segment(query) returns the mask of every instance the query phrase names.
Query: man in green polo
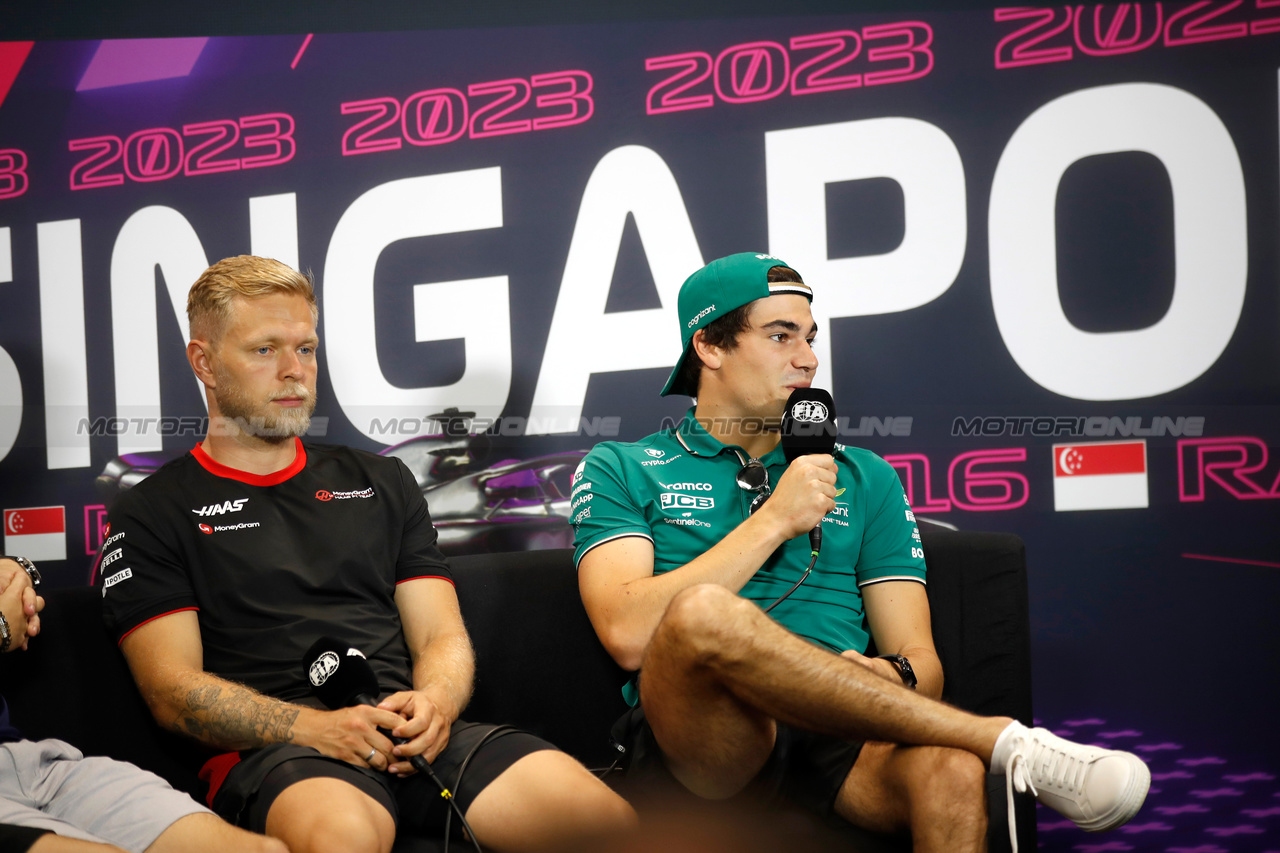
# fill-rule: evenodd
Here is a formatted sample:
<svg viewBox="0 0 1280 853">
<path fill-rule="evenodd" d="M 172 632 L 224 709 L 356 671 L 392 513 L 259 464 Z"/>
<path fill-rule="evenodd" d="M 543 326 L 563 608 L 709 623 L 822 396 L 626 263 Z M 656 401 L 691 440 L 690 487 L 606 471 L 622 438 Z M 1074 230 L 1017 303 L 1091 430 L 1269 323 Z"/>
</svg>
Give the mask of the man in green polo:
<svg viewBox="0 0 1280 853">
<path fill-rule="evenodd" d="M 661 393 L 689 394 L 696 402 L 678 426 L 633 443 L 607 442 L 595 446 L 573 477 L 572 510 L 581 596 L 606 650 L 626 669 L 641 671 L 625 692 L 633 708 L 625 725 L 631 760 L 669 774 L 695 794 L 719 800 L 746 789 L 789 797 L 821 813 L 835 812 L 857 825 L 884 832 L 910 830 L 916 850 L 985 850 L 985 773 L 989 768 L 1089 830 L 1112 829 L 1133 818 L 1145 799 L 1151 774 L 1136 755 L 1076 744 L 1009 719 L 974 716 L 939 702 L 944 677 L 931 637 L 924 558 L 914 517 L 892 466 L 868 451 L 836 444 L 833 455 L 805 455 L 787 465 L 776 429 L 792 391 L 810 384 L 817 363 L 811 345 L 818 331 L 809 307 L 813 291 L 789 265 L 767 254 L 742 253 L 715 260 L 686 279 L 678 299 L 684 353 Z M 811 562 L 807 531 L 822 524 L 822 550 L 805 582 L 785 597 Z M 864 656 L 872 639 L 881 657 Z"/>
</svg>

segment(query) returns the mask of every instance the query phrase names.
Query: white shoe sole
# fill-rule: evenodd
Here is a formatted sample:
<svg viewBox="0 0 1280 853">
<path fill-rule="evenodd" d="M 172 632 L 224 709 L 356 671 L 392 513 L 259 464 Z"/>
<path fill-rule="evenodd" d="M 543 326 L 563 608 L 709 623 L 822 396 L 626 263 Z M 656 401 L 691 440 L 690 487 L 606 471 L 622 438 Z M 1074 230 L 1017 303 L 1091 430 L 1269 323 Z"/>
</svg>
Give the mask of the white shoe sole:
<svg viewBox="0 0 1280 853">
<path fill-rule="evenodd" d="M 1081 828 L 1089 832 L 1103 832 L 1122 826 L 1134 817 L 1142 806 L 1149 791 L 1151 779 L 1150 771 L 1146 764 L 1135 756 L 1131 756 L 1131 763 L 1136 765 L 1136 771 L 1118 804 L 1112 811 L 1093 820 L 1077 823 Z"/>
</svg>

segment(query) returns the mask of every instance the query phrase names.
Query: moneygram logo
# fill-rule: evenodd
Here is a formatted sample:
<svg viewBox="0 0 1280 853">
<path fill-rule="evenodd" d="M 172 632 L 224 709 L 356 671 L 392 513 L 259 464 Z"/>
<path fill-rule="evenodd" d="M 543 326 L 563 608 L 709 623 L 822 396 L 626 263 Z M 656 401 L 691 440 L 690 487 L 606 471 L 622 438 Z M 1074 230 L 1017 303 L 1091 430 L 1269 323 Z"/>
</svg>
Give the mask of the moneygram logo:
<svg viewBox="0 0 1280 853">
<path fill-rule="evenodd" d="M 373 487 L 368 487 L 364 489 L 341 491 L 318 490 L 315 495 L 316 499 L 325 502 L 335 500 L 360 499 L 366 499 L 374 497 L 375 493 Z"/>
<path fill-rule="evenodd" d="M 246 522 L 238 524 L 210 526 L 206 524 L 199 524 L 198 527 L 203 533 L 210 534 L 217 532 L 233 531 L 256 528 L 262 525 L 258 522 Z"/>
</svg>

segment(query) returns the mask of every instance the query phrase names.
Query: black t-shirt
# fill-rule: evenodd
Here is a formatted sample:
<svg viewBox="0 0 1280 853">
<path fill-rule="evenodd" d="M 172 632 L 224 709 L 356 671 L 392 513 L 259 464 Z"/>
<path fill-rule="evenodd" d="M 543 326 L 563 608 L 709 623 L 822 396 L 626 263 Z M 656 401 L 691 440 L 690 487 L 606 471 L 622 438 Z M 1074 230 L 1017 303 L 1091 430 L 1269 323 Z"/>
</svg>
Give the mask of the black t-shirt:
<svg viewBox="0 0 1280 853">
<path fill-rule="evenodd" d="M 289 468 L 262 477 L 215 463 L 199 446 L 122 494 L 110 513 L 101 567 L 105 622 L 120 640 L 145 622 L 183 610 L 198 610 L 205 671 L 287 701 L 309 701 L 310 688 L 302 658 L 316 638 L 328 635 L 362 651 L 371 663 L 384 693 L 411 688 L 411 664 L 394 598 L 396 584 L 425 576 L 452 581 L 424 500 L 414 478 L 400 460 L 338 446 L 305 446 L 299 440 L 297 458 Z"/>
</svg>

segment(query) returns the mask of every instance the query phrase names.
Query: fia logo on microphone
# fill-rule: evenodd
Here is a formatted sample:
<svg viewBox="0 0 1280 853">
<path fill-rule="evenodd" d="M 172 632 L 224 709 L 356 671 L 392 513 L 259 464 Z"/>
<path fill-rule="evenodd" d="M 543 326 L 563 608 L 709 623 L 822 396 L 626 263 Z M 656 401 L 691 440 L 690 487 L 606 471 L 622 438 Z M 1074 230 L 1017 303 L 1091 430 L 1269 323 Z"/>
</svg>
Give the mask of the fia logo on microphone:
<svg viewBox="0 0 1280 853">
<path fill-rule="evenodd" d="M 309 679 L 313 686 L 318 687 L 324 684 L 327 680 L 338 668 L 340 664 L 340 660 L 337 654 L 331 651 L 326 651 L 312 663 L 309 669 Z"/>
<path fill-rule="evenodd" d="M 811 400 L 800 400 L 793 405 L 791 411 L 791 418 L 797 421 L 809 423 L 820 423 L 828 420 L 828 411 L 826 406 L 820 402 Z"/>
</svg>

